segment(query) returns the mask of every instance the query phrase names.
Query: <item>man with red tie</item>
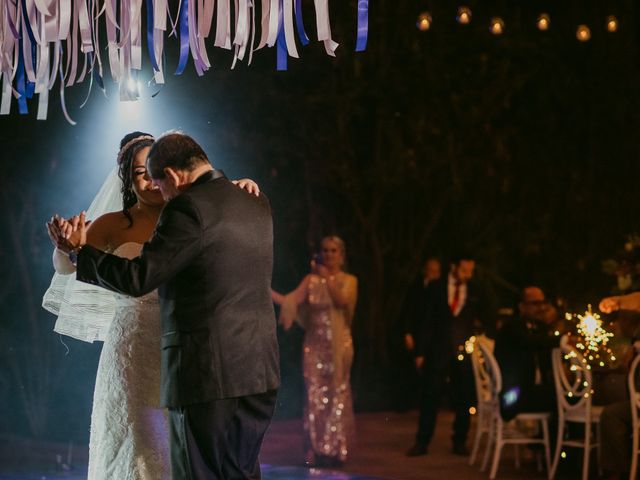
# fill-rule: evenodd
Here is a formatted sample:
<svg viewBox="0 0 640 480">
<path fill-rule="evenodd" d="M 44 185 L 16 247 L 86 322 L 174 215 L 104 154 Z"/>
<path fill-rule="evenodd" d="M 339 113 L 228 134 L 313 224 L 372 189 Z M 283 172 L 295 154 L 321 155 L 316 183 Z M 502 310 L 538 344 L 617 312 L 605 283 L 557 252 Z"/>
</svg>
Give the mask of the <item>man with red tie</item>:
<svg viewBox="0 0 640 480">
<path fill-rule="evenodd" d="M 407 452 L 408 456 L 426 455 L 435 427 L 437 414 L 444 387 L 448 377 L 451 396 L 451 404 L 455 411 L 455 418 L 453 426 L 453 453 L 462 455 L 467 454 L 466 442 L 470 424 L 470 414 L 469 409 L 474 403 L 474 381 L 470 361 L 464 350 L 465 341 L 479 331 L 481 325 L 479 300 L 470 281 L 474 275 L 475 261 L 471 255 L 457 257 L 452 265 L 448 276 L 432 284 L 426 289 L 420 309 L 416 312 L 417 324 L 416 331 L 415 362 L 420 374 L 421 387 L 419 424 L 414 445 Z"/>
</svg>

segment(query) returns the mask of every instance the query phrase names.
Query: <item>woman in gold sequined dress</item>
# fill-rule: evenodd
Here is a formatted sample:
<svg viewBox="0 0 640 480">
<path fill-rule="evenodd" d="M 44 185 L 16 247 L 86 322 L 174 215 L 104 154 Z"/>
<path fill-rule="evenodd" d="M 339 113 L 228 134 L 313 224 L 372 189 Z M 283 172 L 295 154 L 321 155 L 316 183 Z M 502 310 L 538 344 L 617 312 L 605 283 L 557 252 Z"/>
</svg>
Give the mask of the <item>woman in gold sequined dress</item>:
<svg viewBox="0 0 640 480">
<path fill-rule="evenodd" d="M 304 421 L 306 436 L 306 460 L 309 465 L 336 466 L 346 461 L 353 442 L 354 422 L 350 381 L 350 371 L 353 359 L 353 345 L 351 333 L 351 324 L 357 300 L 357 278 L 343 271 L 346 251 L 344 241 L 335 235 L 322 239 L 319 261 L 312 262 L 312 272 L 306 276 L 294 291 L 285 296 L 273 291 L 273 301 L 281 306 L 280 320 L 285 329 L 289 329 L 294 321 L 298 321 L 305 330 L 303 353 L 303 372 L 306 390 Z"/>
</svg>

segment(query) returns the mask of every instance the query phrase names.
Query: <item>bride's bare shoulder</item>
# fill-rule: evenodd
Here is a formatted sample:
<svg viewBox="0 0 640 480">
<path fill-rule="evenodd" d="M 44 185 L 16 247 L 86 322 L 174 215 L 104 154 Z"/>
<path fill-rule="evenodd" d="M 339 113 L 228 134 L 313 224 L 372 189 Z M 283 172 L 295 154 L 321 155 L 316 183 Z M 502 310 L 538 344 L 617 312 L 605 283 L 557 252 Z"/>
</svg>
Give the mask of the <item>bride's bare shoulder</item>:
<svg viewBox="0 0 640 480">
<path fill-rule="evenodd" d="M 121 231 L 129 227 L 129 221 L 125 215 L 121 212 L 110 212 L 102 215 L 91 222 L 87 231 L 87 242 L 92 245 L 100 249 L 108 249 L 112 243 L 113 238 Z"/>
</svg>

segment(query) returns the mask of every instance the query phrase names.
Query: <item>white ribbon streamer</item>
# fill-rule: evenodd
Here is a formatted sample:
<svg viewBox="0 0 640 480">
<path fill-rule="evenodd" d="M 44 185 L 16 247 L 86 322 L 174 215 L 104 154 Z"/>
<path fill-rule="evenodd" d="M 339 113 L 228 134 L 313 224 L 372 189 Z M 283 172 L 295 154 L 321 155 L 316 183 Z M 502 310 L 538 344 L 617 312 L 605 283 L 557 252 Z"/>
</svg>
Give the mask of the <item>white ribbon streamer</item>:
<svg viewBox="0 0 640 480">
<path fill-rule="evenodd" d="M 270 0 L 269 15 L 269 25 L 268 30 L 267 45 L 272 48 L 277 40 L 279 26 L 279 19 L 280 9 L 279 0 Z"/>
<path fill-rule="evenodd" d="M 230 0 L 218 0 L 217 12 L 216 35 L 214 41 L 214 46 L 226 49 L 231 49 L 230 34 Z"/>
</svg>

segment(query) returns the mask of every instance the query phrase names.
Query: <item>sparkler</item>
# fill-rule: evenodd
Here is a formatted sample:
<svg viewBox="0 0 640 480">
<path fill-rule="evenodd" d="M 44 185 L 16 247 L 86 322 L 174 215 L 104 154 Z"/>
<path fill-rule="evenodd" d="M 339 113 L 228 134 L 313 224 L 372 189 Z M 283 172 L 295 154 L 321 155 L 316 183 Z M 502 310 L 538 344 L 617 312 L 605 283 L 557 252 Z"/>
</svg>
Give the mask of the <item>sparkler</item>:
<svg viewBox="0 0 640 480">
<path fill-rule="evenodd" d="M 610 363 L 615 362 L 616 359 L 612 351 L 607 345 L 614 334 L 606 330 L 603 326 L 603 322 L 599 314 L 593 311 L 590 304 L 584 314 L 566 314 L 566 319 L 570 321 L 575 321 L 576 332 L 578 337 L 576 343 L 576 348 L 582 352 L 586 361 L 590 364 L 595 363 L 601 367 L 605 367 L 605 354 L 609 357 Z"/>
</svg>

